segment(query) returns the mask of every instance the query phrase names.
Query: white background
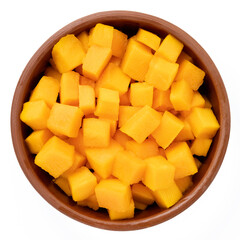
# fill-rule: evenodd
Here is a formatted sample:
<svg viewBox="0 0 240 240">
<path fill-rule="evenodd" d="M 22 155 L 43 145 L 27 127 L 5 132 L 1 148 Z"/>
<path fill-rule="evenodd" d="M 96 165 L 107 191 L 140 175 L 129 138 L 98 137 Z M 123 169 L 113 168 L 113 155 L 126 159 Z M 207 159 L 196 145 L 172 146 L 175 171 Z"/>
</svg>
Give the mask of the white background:
<svg viewBox="0 0 240 240">
<path fill-rule="evenodd" d="M 240 223 L 239 219 L 240 213 L 240 181 L 239 174 L 240 170 L 239 143 L 240 127 L 239 101 L 240 85 L 240 26 L 239 1 L 212 1 L 160 0 L 134 1 L 126 0 L 116 1 L 112 0 L 56 1 L 46 0 L 36 1 L 1 1 L 0 6 L 0 83 L 1 89 L 0 94 L 1 102 L 0 115 L 1 126 L 0 134 L 1 138 L 0 165 L 0 239 L 59 239 L 115 239 L 148 239 L 152 237 L 162 239 L 195 239 L 220 239 L 240 239 L 239 232 Z M 67 217 L 52 207 L 38 194 L 25 177 L 17 161 L 12 145 L 10 131 L 10 111 L 12 99 L 17 82 L 25 66 L 33 54 L 41 45 L 46 40 L 59 29 L 71 22 L 79 18 L 92 13 L 107 10 L 134 10 L 154 15 L 164 19 L 180 27 L 197 40 L 212 58 L 220 72 L 227 90 L 230 100 L 232 123 L 230 140 L 223 164 L 214 181 L 202 197 L 188 209 L 176 217 L 162 224 L 149 228 L 137 231 L 117 232 L 98 229 L 80 223 Z"/>
</svg>

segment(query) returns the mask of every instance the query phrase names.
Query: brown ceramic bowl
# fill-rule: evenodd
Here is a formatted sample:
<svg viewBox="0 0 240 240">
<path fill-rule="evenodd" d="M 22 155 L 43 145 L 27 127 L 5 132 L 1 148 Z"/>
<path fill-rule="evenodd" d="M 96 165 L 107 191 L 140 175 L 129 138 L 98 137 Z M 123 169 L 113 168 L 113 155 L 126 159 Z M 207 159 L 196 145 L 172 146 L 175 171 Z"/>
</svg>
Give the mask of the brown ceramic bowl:
<svg viewBox="0 0 240 240">
<path fill-rule="evenodd" d="M 228 142 L 230 130 L 230 112 L 227 94 L 221 77 L 215 65 L 203 48 L 191 37 L 184 31 L 170 23 L 156 17 L 136 12 L 122 11 L 109 11 L 94 14 L 81 18 L 69 24 L 61 29 L 47 40 L 32 57 L 23 72 L 17 85 L 12 105 L 11 118 L 11 127 L 13 143 L 17 158 L 22 169 L 28 179 L 41 196 L 54 207 L 71 218 L 92 226 L 105 229 L 116 230 L 131 230 L 144 228 L 158 224 L 170 219 L 183 211 L 196 201 L 204 192 L 212 182 L 220 167 L 225 154 Z M 196 65 L 197 65 L 206 72 L 205 83 L 201 90 L 205 93 L 212 103 L 214 112 L 221 126 L 217 134 L 214 138 L 211 148 L 199 171 L 194 177 L 194 184 L 179 202 L 169 209 L 161 209 L 156 205 L 151 206 L 143 211 L 137 211 L 133 219 L 117 221 L 111 221 L 104 210 L 96 212 L 87 208 L 78 206 L 57 187 L 52 183 L 52 179 L 49 175 L 34 164 L 34 156 L 30 154 L 25 144 L 24 140 L 30 132 L 30 129 L 20 121 L 19 116 L 24 102 L 28 100 L 31 91 L 41 77 L 51 55 L 52 48 L 59 39 L 69 33 L 78 34 L 84 30 L 88 30 L 99 22 L 111 25 L 121 30 L 130 36 L 136 33 L 139 27 L 146 29 L 163 37 L 170 33 L 179 39 L 184 45 L 184 51 L 192 56 Z"/>
</svg>

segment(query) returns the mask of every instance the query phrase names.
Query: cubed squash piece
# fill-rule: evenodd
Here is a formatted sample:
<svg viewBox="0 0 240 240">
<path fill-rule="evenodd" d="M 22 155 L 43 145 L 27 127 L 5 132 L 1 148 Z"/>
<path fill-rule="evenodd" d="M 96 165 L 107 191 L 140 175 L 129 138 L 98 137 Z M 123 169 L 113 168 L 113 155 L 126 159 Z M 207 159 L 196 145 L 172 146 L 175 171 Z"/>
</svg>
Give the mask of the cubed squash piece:
<svg viewBox="0 0 240 240">
<path fill-rule="evenodd" d="M 110 123 L 110 136 L 113 137 L 117 129 L 117 121 L 110 119 L 99 117 L 99 119 L 103 120 Z"/>
<path fill-rule="evenodd" d="M 122 32 L 116 29 L 113 30 L 112 48 L 112 55 L 118 57 L 118 58 L 122 58 L 125 52 L 128 41 L 128 36 Z"/>
<path fill-rule="evenodd" d="M 84 206 L 82 207 L 86 206 L 94 210 L 95 211 L 96 211 L 100 208 L 99 207 L 95 193 L 94 194 L 85 199 L 81 201 L 79 201 L 76 203 L 80 206 Z"/>
<path fill-rule="evenodd" d="M 190 148 L 193 155 L 201 156 L 205 156 L 206 157 L 212 142 L 212 139 L 202 138 L 195 138 L 193 142 L 192 143 L 191 148 Z"/>
<path fill-rule="evenodd" d="M 83 115 L 84 115 L 80 108 L 73 106 L 57 103 L 55 103 L 52 108 L 50 112 L 50 115 L 48 119 L 47 124 L 48 129 L 56 135 L 60 136 L 62 135 L 70 137 L 77 137 L 80 126 L 81 128 L 82 119 Z"/>
<path fill-rule="evenodd" d="M 155 198 L 155 200 L 160 208 L 169 208 L 175 204 L 182 198 L 182 194 L 180 190 L 175 182 L 173 182 L 168 188 L 164 189 L 160 189 L 156 191 L 153 192 L 153 194 Z"/>
<path fill-rule="evenodd" d="M 78 89 L 80 76 L 79 73 L 78 73 L 74 71 L 68 71 L 70 72 L 63 73 L 60 82 L 60 103 L 68 105 L 77 106 L 78 106 L 79 102 L 79 94 Z"/>
<path fill-rule="evenodd" d="M 153 86 L 144 82 L 142 83 L 132 83 L 130 86 L 130 101 L 132 106 L 137 107 L 142 107 L 146 105 L 152 107 L 153 99 Z"/>
<path fill-rule="evenodd" d="M 54 136 L 48 140 L 37 155 L 36 155 L 34 163 L 37 165 L 47 172 L 55 178 L 58 178 L 61 174 L 67 170 L 73 165 L 74 159 L 74 147 L 55 136 Z"/>
<path fill-rule="evenodd" d="M 129 95 L 129 91 L 128 91 L 122 95 L 120 95 L 120 105 L 125 106 L 129 106 L 131 104 L 130 101 Z"/>
<path fill-rule="evenodd" d="M 136 35 L 137 42 L 138 41 L 154 50 L 155 52 L 158 49 L 161 41 L 161 38 L 159 37 L 155 34 L 151 32 L 145 30 L 141 28 L 140 27 Z"/>
<path fill-rule="evenodd" d="M 96 178 L 91 172 L 88 168 L 83 166 L 72 173 L 68 175 L 68 180 L 72 195 L 73 200 L 76 201 L 80 201 L 85 199 L 94 194 L 95 188 L 97 184 L 97 182 Z"/>
<path fill-rule="evenodd" d="M 189 123 L 193 132 L 194 136 L 197 138 L 213 138 L 217 132 L 220 127 L 220 126 L 212 110 L 208 108 L 201 108 L 195 107 L 197 108 L 193 108 L 191 112 L 187 118 L 187 120 Z"/>
<path fill-rule="evenodd" d="M 175 182 L 182 193 L 184 193 L 186 191 L 193 185 L 192 176 L 185 176 L 187 177 L 180 178 L 175 180 Z"/>
<path fill-rule="evenodd" d="M 84 76 L 91 79 L 96 81 L 99 77 L 103 70 L 105 68 L 109 61 L 112 55 L 112 53 L 111 48 L 102 47 L 97 45 L 92 45 L 88 50 L 85 57 L 83 61 L 82 70 Z"/>
<path fill-rule="evenodd" d="M 170 34 L 168 34 L 163 40 L 160 46 L 157 50 L 156 53 L 156 55 L 166 59 L 167 60 L 174 63 L 176 62 L 184 46 L 183 43 L 182 43 L 172 35 Z"/>
<path fill-rule="evenodd" d="M 138 157 L 143 159 L 155 156 L 159 154 L 158 148 L 158 144 L 153 140 L 151 139 L 147 139 L 142 143 L 137 143 L 136 141 L 132 140 L 126 142 L 126 150 L 128 150 L 134 153 Z"/>
<path fill-rule="evenodd" d="M 180 64 L 185 60 L 187 60 L 191 62 L 192 64 L 193 62 L 193 58 L 185 52 L 183 51 L 182 50 L 177 60 L 177 63 Z"/>
<path fill-rule="evenodd" d="M 60 73 L 62 73 L 70 71 L 82 64 L 84 56 L 85 56 L 85 52 L 81 43 L 73 34 L 68 34 L 60 39 L 54 46 L 52 50 L 52 57 L 57 68 Z"/>
<path fill-rule="evenodd" d="M 112 173 L 112 169 L 114 160 L 118 152 L 123 150 L 123 148 L 119 143 L 114 140 L 111 140 L 109 145 L 108 147 L 100 148 L 86 148 L 86 152 L 87 158 L 90 164 L 93 169 L 100 177 L 104 179 L 109 177 Z"/>
<path fill-rule="evenodd" d="M 164 151 L 167 157 L 168 161 L 174 165 L 176 169 L 175 172 L 175 179 L 182 178 L 186 176 L 192 175 L 199 171 L 198 170 L 190 149 L 187 143 L 185 142 L 176 142 L 178 143 L 174 143 Z"/>
<path fill-rule="evenodd" d="M 117 153 L 117 154 L 114 162 L 112 171 L 112 175 L 116 177 L 121 181 L 125 183 L 131 185 L 129 184 L 137 183 L 142 180 L 143 177 L 145 172 L 146 165 L 144 161 L 129 151 L 121 151 Z"/>
<path fill-rule="evenodd" d="M 183 79 L 188 82 L 191 88 L 196 91 L 202 85 L 205 74 L 205 72 L 195 65 L 187 60 L 185 60 L 180 64 L 178 72 L 175 79 L 178 81 Z"/>
<path fill-rule="evenodd" d="M 151 134 L 159 145 L 161 147 L 165 149 L 170 145 L 177 136 L 184 126 L 184 124 L 181 120 L 171 113 L 167 111 L 165 111 L 162 117 L 161 122 L 157 129 Z"/>
<path fill-rule="evenodd" d="M 145 81 L 150 84 L 154 86 L 156 88 L 160 90 L 165 91 L 169 89 L 178 71 L 178 69 L 179 65 L 177 63 L 173 63 L 166 60 L 160 57 L 156 56 L 154 56 L 151 61 L 150 61 L 148 70 L 145 77 Z"/>
<path fill-rule="evenodd" d="M 58 185 L 58 186 L 63 192 L 67 194 L 67 196 L 71 196 L 71 192 L 68 181 L 66 178 L 60 176 L 60 177 L 57 178 L 53 180 L 54 183 Z"/>
<path fill-rule="evenodd" d="M 29 102 L 25 102 L 23 105 L 23 109 L 21 113 L 20 114 L 20 120 L 30 127 L 34 130 L 39 130 L 48 128 L 47 127 L 47 121 L 49 117 L 50 112 L 50 108 L 47 105 L 44 100 L 38 100 L 40 101 Z"/>
<path fill-rule="evenodd" d="M 135 207 L 134 202 L 132 199 L 127 210 L 123 211 L 117 211 L 109 209 L 108 212 L 109 216 L 111 220 L 116 220 L 129 219 L 134 217 L 134 209 Z"/>
<path fill-rule="evenodd" d="M 41 150 L 44 145 L 53 135 L 48 129 L 45 129 L 41 130 L 33 131 L 25 140 L 26 143 L 31 153 L 36 154 Z"/>
<path fill-rule="evenodd" d="M 90 115 L 88 114 L 94 113 L 95 109 L 95 93 L 94 88 L 88 85 L 79 85 L 79 107 L 85 115 Z"/>
<path fill-rule="evenodd" d="M 119 108 L 119 102 L 120 102 L 119 98 L 119 94 L 117 91 L 109 89 L 104 88 L 100 88 L 99 90 L 99 94 L 98 98 L 97 103 L 95 114 L 97 116 L 114 120 L 118 120 Z"/>
<path fill-rule="evenodd" d="M 142 181 L 147 187 L 153 191 L 155 191 L 159 189 L 164 189 L 169 187 L 174 181 L 175 167 L 168 161 L 163 157 L 159 155 L 154 157 L 148 158 L 144 160 L 146 163 L 146 169 L 144 177 Z"/>
<path fill-rule="evenodd" d="M 131 189 L 129 185 L 122 183 L 120 180 L 116 179 L 105 179 L 100 181 L 97 185 L 95 189 L 96 196 L 100 207 L 106 208 L 110 210 L 122 212 L 127 211 L 129 208 L 130 203 L 132 199 Z"/>
<path fill-rule="evenodd" d="M 61 76 L 61 72 L 60 74 L 57 70 L 50 66 L 48 66 L 45 71 L 44 74 L 46 76 L 51 77 L 59 81 L 60 83 Z"/>
<path fill-rule="evenodd" d="M 151 61 L 153 54 L 152 56 L 151 50 L 150 48 L 138 42 L 131 38 L 128 42 L 128 43 L 125 54 L 124 55 L 121 63 L 121 67 L 124 73 L 125 73 L 133 79 L 137 81 L 143 81 L 147 72 L 149 63 Z"/>
<path fill-rule="evenodd" d="M 170 100 L 170 96 L 171 90 L 169 89 L 165 91 L 164 91 L 154 88 L 153 97 L 153 104 L 152 106 L 153 108 L 158 110 L 159 111 L 164 111 L 173 109 L 173 106 Z"/>
<path fill-rule="evenodd" d="M 56 102 L 58 96 L 59 90 L 59 81 L 56 79 L 51 77 L 45 76 L 43 76 L 39 81 L 38 83 L 32 92 L 30 97 L 29 101 L 33 101 L 44 100 L 51 109 L 52 105 Z"/>
<path fill-rule="evenodd" d="M 159 126 L 161 119 L 161 114 L 153 109 L 147 105 L 144 106 L 128 120 L 120 129 L 122 132 L 133 138 L 136 142 L 141 143 Z"/>
<path fill-rule="evenodd" d="M 181 80 L 181 81 L 174 82 L 171 87 L 170 100 L 173 106 L 176 111 L 186 111 L 190 110 L 194 92 L 189 85 L 185 80 Z"/>
<path fill-rule="evenodd" d="M 146 209 L 148 205 L 134 200 L 134 205 L 136 209 L 141 210 L 145 210 Z"/>
<path fill-rule="evenodd" d="M 119 128 L 123 126 L 136 112 L 140 110 L 140 107 L 126 106 L 120 106 L 119 109 L 119 117 L 118 126 Z"/>
<path fill-rule="evenodd" d="M 127 140 L 128 141 L 132 139 L 129 137 L 129 136 L 122 132 L 118 129 L 117 128 L 115 135 L 114 133 L 113 139 L 115 140 L 125 148 Z"/>
<path fill-rule="evenodd" d="M 92 118 L 85 118 L 83 121 L 83 142 L 85 147 L 105 147 L 109 146 L 110 140 L 110 123 L 100 119 Z"/>
<path fill-rule="evenodd" d="M 94 80 L 84 77 L 86 76 L 81 76 L 80 74 L 80 85 L 87 85 L 93 87 L 91 88 L 95 88 L 96 82 Z"/>
<path fill-rule="evenodd" d="M 76 36 L 78 39 L 82 44 L 84 51 L 87 52 L 88 48 L 89 37 L 87 32 L 85 31 L 82 32 L 78 35 Z"/>
<path fill-rule="evenodd" d="M 193 140 L 194 138 L 194 136 L 192 132 L 191 127 L 187 120 L 180 116 L 179 119 L 182 120 L 183 124 L 184 122 L 184 126 L 183 128 L 179 133 L 175 139 L 175 141 L 182 141 Z"/>
<path fill-rule="evenodd" d="M 133 184 L 132 187 L 131 186 L 133 200 L 139 202 L 139 203 L 143 203 L 147 205 L 150 205 L 154 203 L 154 196 L 152 195 L 152 191 L 147 187 L 141 183 L 135 183 L 137 184 Z"/>
<path fill-rule="evenodd" d="M 198 91 L 194 91 L 194 93 L 191 104 L 191 108 L 198 107 L 204 107 L 205 105 L 205 100 L 204 98 Z"/>
</svg>

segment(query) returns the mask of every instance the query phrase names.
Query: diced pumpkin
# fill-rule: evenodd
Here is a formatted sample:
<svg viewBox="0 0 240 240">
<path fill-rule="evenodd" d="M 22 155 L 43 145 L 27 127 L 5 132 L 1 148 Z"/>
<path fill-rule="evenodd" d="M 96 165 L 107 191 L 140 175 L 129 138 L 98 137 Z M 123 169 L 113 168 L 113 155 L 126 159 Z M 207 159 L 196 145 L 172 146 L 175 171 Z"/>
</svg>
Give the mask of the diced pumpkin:
<svg viewBox="0 0 240 240">
<path fill-rule="evenodd" d="M 120 105 L 125 106 L 129 106 L 130 104 L 129 91 L 120 96 Z"/>
<path fill-rule="evenodd" d="M 120 67 L 121 61 L 122 59 L 118 57 L 114 56 L 112 56 L 109 62 L 110 63 L 114 64 L 119 67 Z"/>
<path fill-rule="evenodd" d="M 45 76 L 51 77 L 58 80 L 60 82 L 61 77 L 61 73 L 60 73 L 55 69 L 53 67 L 49 66 L 50 67 L 47 67 L 44 73 Z"/>
<path fill-rule="evenodd" d="M 153 108 L 158 110 L 159 111 L 164 111 L 173 109 L 173 106 L 170 100 L 170 89 L 164 91 L 154 88 L 153 97 L 153 104 L 152 106 Z"/>
<path fill-rule="evenodd" d="M 57 68 L 60 73 L 62 73 L 70 71 L 82 64 L 84 56 L 85 56 L 85 52 L 81 43 L 73 34 L 68 34 L 60 39 L 54 46 L 52 50 L 52 57 Z"/>
<path fill-rule="evenodd" d="M 193 184 L 192 180 L 192 176 L 185 176 L 187 177 L 180 178 L 175 180 L 176 183 L 181 192 L 183 193 L 190 188 Z"/>
<path fill-rule="evenodd" d="M 85 199 L 81 201 L 78 201 L 77 204 L 81 206 L 86 206 L 94 210 L 95 211 L 96 211 L 100 208 L 99 207 L 95 193 L 94 194 Z"/>
<path fill-rule="evenodd" d="M 212 142 L 212 139 L 202 138 L 195 138 L 193 142 L 192 143 L 191 148 L 190 148 L 193 155 L 202 156 L 206 157 Z"/>
<path fill-rule="evenodd" d="M 203 96 L 203 97 L 205 101 L 204 107 L 207 108 L 212 108 L 212 105 L 210 101 L 207 97 L 208 96 Z"/>
<path fill-rule="evenodd" d="M 136 112 L 140 110 L 140 107 L 126 106 L 120 106 L 119 109 L 119 117 L 118 126 L 119 128 L 123 126 Z"/>
<path fill-rule="evenodd" d="M 185 52 L 183 51 L 182 50 L 177 60 L 177 63 L 180 64 L 185 60 L 187 60 L 192 63 L 193 63 L 193 58 Z"/>
<path fill-rule="evenodd" d="M 114 133 L 113 139 L 115 140 L 125 148 L 127 140 L 128 141 L 132 139 L 129 137 L 129 136 L 122 132 L 118 129 L 117 128 L 115 135 Z"/>
<path fill-rule="evenodd" d="M 184 124 L 184 126 L 175 139 L 175 141 L 182 141 L 193 140 L 194 138 L 194 136 L 192 132 L 191 127 L 187 120 L 180 116 L 179 118 Z"/>
<path fill-rule="evenodd" d="M 80 85 L 87 85 L 93 87 L 91 88 L 95 88 L 95 86 L 96 82 L 94 80 L 84 77 L 86 76 L 81 76 L 80 74 Z"/>
<path fill-rule="evenodd" d="M 55 136 L 54 136 L 48 140 L 36 156 L 34 161 L 36 165 L 37 165 L 47 172 L 55 178 L 57 178 L 63 173 L 71 167 L 74 161 L 74 147 Z"/>
<path fill-rule="evenodd" d="M 94 194 L 94 191 L 97 184 L 97 182 L 96 178 L 91 172 L 88 168 L 83 166 L 72 173 L 68 175 L 68 180 L 72 195 L 73 200 L 76 201 L 81 201 L 89 197 Z"/>
<path fill-rule="evenodd" d="M 47 105 L 44 100 L 38 100 L 40 101 L 26 102 L 23 105 L 22 113 L 21 111 L 20 116 L 20 118 L 22 122 L 23 122 L 34 130 L 39 130 L 46 129 L 47 127 L 47 123 L 49 116 L 50 112 L 50 108 Z"/>
<path fill-rule="evenodd" d="M 204 107 L 205 105 L 205 100 L 201 94 L 197 91 L 194 91 L 194 93 L 191 104 L 191 108 L 198 107 Z"/>
<path fill-rule="evenodd" d="M 63 104 L 55 103 L 52 108 L 48 119 L 47 124 L 48 129 L 56 135 L 60 136 L 62 135 L 70 137 L 77 137 L 79 129 L 80 129 L 82 121 L 83 113 L 80 108 L 73 106 Z"/>
<path fill-rule="evenodd" d="M 43 129 L 45 130 L 41 130 L 33 131 L 25 140 L 25 141 L 31 153 L 36 154 L 41 150 L 44 145 L 53 135 L 48 129 Z"/>
<path fill-rule="evenodd" d="M 127 35 L 120 31 L 116 29 L 113 30 L 112 48 L 112 52 L 113 56 L 115 56 L 119 58 L 122 58 L 125 52 L 128 40 L 126 39 L 128 38 Z"/>
<path fill-rule="evenodd" d="M 137 184 L 133 184 L 131 188 L 132 192 L 132 196 L 134 201 L 148 205 L 150 205 L 154 203 L 154 196 L 152 195 L 152 191 L 147 187 L 141 183 L 135 183 Z"/>
<path fill-rule="evenodd" d="M 134 200 L 134 207 L 137 209 L 141 210 L 145 210 L 146 209 L 148 205 Z"/>
<path fill-rule="evenodd" d="M 71 192 L 68 181 L 66 178 L 60 176 L 60 177 L 57 178 L 53 180 L 54 183 L 58 185 L 58 187 L 60 187 L 63 192 L 67 194 L 67 196 L 71 196 Z"/>
<path fill-rule="evenodd" d="M 95 93 L 94 88 L 88 85 L 79 85 L 79 107 L 85 115 L 90 115 L 88 114 L 94 113 L 95 109 Z"/>
<path fill-rule="evenodd" d="M 110 136 L 113 137 L 116 131 L 117 127 L 117 121 L 110 119 L 99 117 L 99 119 L 103 120 L 110 123 Z"/>
<path fill-rule="evenodd" d="M 89 37 L 87 32 L 86 31 L 82 31 L 79 35 L 76 36 L 81 43 L 83 47 L 85 52 L 87 52 L 88 48 Z"/>
</svg>

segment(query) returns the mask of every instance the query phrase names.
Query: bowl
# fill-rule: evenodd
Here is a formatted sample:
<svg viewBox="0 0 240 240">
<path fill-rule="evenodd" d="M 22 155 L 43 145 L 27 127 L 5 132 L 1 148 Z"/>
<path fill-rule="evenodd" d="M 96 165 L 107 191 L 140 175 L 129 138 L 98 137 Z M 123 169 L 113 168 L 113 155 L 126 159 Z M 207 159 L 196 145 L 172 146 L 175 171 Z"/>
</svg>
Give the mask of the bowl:
<svg viewBox="0 0 240 240">
<path fill-rule="evenodd" d="M 221 77 L 215 65 L 204 49 L 190 36 L 178 27 L 164 20 L 157 17 L 137 12 L 127 11 L 108 11 L 97 13 L 83 17 L 69 24 L 61 29 L 49 38 L 37 51 L 30 60 L 24 70 L 18 82 L 13 99 L 11 113 L 11 131 L 13 144 L 18 161 L 24 173 L 30 182 L 40 195 L 49 203 L 59 211 L 72 218 L 83 223 L 99 228 L 113 230 L 134 230 L 149 227 L 161 223 L 170 219 L 182 212 L 195 202 L 205 191 L 211 183 L 216 175 L 222 163 L 227 147 L 230 131 L 230 112 L 227 94 Z M 145 211 L 136 211 L 134 219 L 111 221 L 108 216 L 106 211 L 102 210 L 96 212 L 90 209 L 78 206 L 53 183 L 51 177 L 34 164 L 34 157 L 29 151 L 24 141 L 27 136 L 31 132 L 30 128 L 21 122 L 19 116 L 24 102 L 28 100 L 31 91 L 37 83 L 44 71 L 51 56 L 51 51 L 55 43 L 62 37 L 69 33 L 78 34 L 83 31 L 91 28 L 97 23 L 102 23 L 111 25 L 131 36 L 136 33 L 139 27 L 150 31 L 163 37 L 170 33 L 180 40 L 184 45 L 184 51 L 193 57 L 194 63 L 206 72 L 205 80 L 203 90 L 212 103 L 213 110 L 221 126 L 213 140 L 210 150 L 199 171 L 193 178 L 193 186 L 186 192 L 181 200 L 169 209 L 161 209 L 156 205 L 149 206 Z"/>
</svg>

